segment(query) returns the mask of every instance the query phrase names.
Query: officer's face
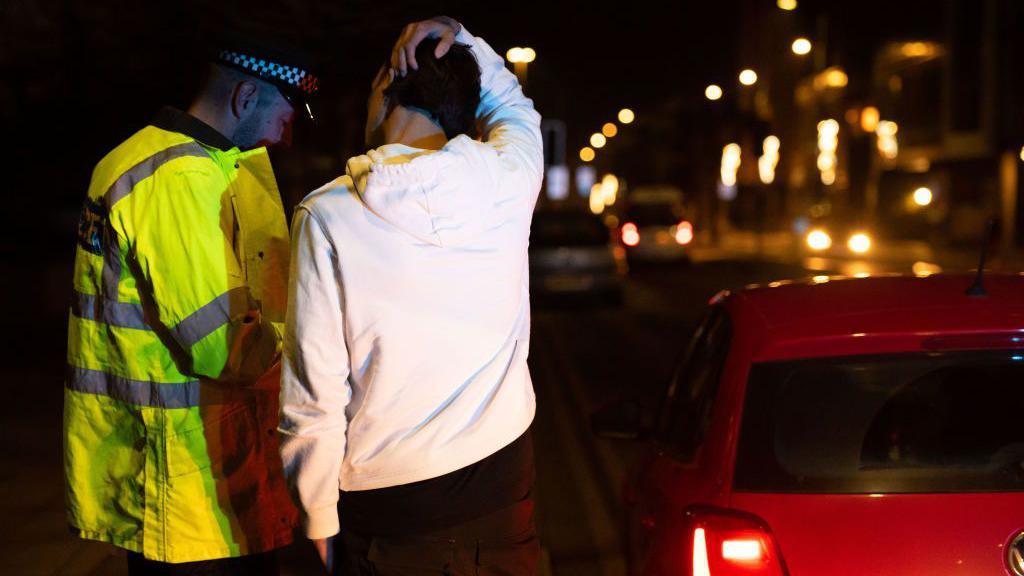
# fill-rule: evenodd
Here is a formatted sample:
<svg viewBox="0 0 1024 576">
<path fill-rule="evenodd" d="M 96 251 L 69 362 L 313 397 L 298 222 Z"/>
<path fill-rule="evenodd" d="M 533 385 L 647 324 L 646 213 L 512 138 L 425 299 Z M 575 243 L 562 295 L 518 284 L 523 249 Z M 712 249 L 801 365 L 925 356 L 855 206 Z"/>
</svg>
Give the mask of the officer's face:
<svg viewBox="0 0 1024 576">
<path fill-rule="evenodd" d="M 258 106 L 239 126 L 236 132 L 234 140 L 239 147 L 245 149 L 263 146 L 274 146 L 280 144 L 287 146 L 291 144 L 292 126 L 295 112 L 293 108 L 275 87 L 266 84 L 262 87 L 265 92 L 261 93 Z"/>
</svg>

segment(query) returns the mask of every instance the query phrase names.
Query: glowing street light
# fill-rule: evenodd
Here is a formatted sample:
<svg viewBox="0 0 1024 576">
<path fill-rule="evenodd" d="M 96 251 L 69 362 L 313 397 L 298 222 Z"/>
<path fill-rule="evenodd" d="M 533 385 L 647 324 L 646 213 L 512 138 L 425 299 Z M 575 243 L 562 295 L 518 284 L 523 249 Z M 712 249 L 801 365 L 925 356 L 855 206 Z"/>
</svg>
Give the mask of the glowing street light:
<svg viewBox="0 0 1024 576">
<path fill-rule="evenodd" d="M 607 141 L 605 136 L 601 133 L 593 133 L 590 138 L 590 143 L 593 148 L 598 149 L 604 147 Z"/>
<path fill-rule="evenodd" d="M 731 187 L 736 185 L 737 173 L 742 161 L 742 151 L 740 145 L 736 143 L 730 143 L 723 148 L 720 172 L 720 178 L 723 185 L 727 187 Z"/>
<path fill-rule="evenodd" d="M 604 210 L 606 206 L 603 191 L 603 187 L 601 183 L 596 183 L 591 186 L 589 197 L 589 207 L 593 214 L 601 214 Z"/>
<path fill-rule="evenodd" d="M 812 44 L 809 39 L 801 37 L 794 40 L 791 46 L 792 52 L 797 55 L 806 55 L 810 53 L 812 49 Z"/>
<path fill-rule="evenodd" d="M 763 154 L 758 160 L 759 175 L 761 180 L 764 184 L 772 184 L 775 179 L 775 172 L 779 159 L 780 141 L 778 137 L 771 135 L 764 139 L 763 144 Z"/>
<path fill-rule="evenodd" d="M 798 5 L 797 0 L 777 0 L 777 6 L 781 9 L 785 11 L 792 11 L 796 9 Z"/>
<path fill-rule="evenodd" d="M 723 91 L 720 86 L 714 84 L 710 84 L 705 90 L 705 95 L 708 100 L 712 101 L 716 101 L 720 99 L 723 95 Z"/>
<path fill-rule="evenodd" d="M 600 184 L 605 206 L 612 206 L 616 201 L 618 192 L 620 187 L 618 178 L 612 174 L 606 174 L 602 179 Z"/>
<path fill-rule="evenodd" d="M 863 131 L 869 133 L 874 132 L 878 127 L 880 120 L 880 112 L 878 108 L 873 106 L 867 106 L 862 109 L 860 117 L 860 126 Z"/>
<path fill-rule="evenodd" d="M 876 129 L 877 139 L 877 147 L 881 155 L 888 160 L 893 160 L 897 158 L 899 150 L 898 141 L 898 126 L 897 122 L 884 120 L 879 122 Z"/>
<path fill-rule="evenodd" d="M 746 86 L 750 86 L 756 83 L 758 79 L 756 72 L 751 69 L 745 69 L 740 72 L 739 76 L 739 80 L 742 84 Z"/>
<path fill-rule="evenodd" d="M 635 118 L 635 114 L 630 108 L 624 108 L 619 111 L 618 115 L 618 119 L 620 123 L 625 124 L 629 124 L 633 122 Z"/>
<path fill-rule="evenodd" d="M 584 147 L 580 150 L 579 155 L 580 159 L 584 162 L 589 162 L 593 161 L 596 155 L 595 150 L 589 147 Z"/>
<path fill-rule="evenodd" d="M 534 49 L 528 47 L 524 48 L 520 47 L 515 47 L 508 50 L 505 58 L 510 62 L 517 64 L 521 63 L 526 64 L 533 62 L 536 58 L 536 53 Z"/>
<path fill-rule="evenodd" d="M 515 47 L 507 50 L 506 57 L 509 62 L 513 63 L 516 76 L 521 84 L 525 86 L 527 82 L 527 78 L 528 64 L 532 62 L 536 59 L 536 53 L 534 49 L 527 47 Z"/>
<path fill-rule="evenodd" d="M 818 90 L 822 90 L 830 88 L 835 89 L 847 87 L 849 80 L 848 75 L 841 67 L 833 66 L 819 73 L 814 79 L 814 87 Z"/>
<path fill-rule="evenodd" d="M 826 119 L 818 123 L 818 149 L 817 166 L 821 173 L 821 180 L 824 185 L 830 186 L 836 182 L 837 164 L 838 135 L 840 128 L 839 123 L 834 119 Z"/>
<path fill-rule="evenodd" d="M 927 187 L 920 187 L 913 192 L 913 199 L 916 205 L 923 207 L 931 204 L 933 200 L 933 192 Z"/>
<path fill-rule="evenodd" d="M 602 133 L 606 138 L 611 138 L 617 135 L 618 129 L 616 125 L 612 122 L 608 122 L 603 125 L 602 129 Z"/>
</svg>

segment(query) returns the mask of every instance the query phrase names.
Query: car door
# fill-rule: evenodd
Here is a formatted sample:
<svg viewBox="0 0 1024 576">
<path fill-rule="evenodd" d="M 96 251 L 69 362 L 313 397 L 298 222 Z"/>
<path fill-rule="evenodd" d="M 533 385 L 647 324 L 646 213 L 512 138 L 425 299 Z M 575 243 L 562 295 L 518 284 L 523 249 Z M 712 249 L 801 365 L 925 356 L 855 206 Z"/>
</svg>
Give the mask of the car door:
<svg viewBox="0 0 1024 576">
<path fill-rule="evenodd" d="M 713 475 L 701 465 L 701 454 L 711 422 L 711 417 L 731 339 L 731 324 L 726 310 L 716 306 L 709 311 L 685 349 L 667 388 L 653 446 L 654 456 L 640 474 L 635 488 L 636 504 L 633 508 L 629 524 L 630 558 L 637 574 L 666 574 L 663 564 L 669 562 L 667 552 L 671 549 L 674 535 L 681 530 L 682 511 L 687 505 L 700 501 L 708 491 Z"/>
</svg>

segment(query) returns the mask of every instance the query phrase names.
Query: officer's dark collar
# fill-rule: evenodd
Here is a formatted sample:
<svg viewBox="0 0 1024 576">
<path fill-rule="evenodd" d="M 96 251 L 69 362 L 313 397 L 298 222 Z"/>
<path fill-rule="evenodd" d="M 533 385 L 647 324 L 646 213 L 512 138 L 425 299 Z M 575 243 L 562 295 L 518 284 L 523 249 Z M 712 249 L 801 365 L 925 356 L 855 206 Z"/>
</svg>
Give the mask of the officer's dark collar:
<svg viewBox="0 0 1024 576">
<path fill-rule="evenodd" d="M 165 106 L 157 114 L 151 123 L 158 128 L 187 135 L 204 144 L 226 151 L 236 146 L 233 142 L 215 129 L 197 118 L 187 113 L 170 106 Z"/>
</svg>

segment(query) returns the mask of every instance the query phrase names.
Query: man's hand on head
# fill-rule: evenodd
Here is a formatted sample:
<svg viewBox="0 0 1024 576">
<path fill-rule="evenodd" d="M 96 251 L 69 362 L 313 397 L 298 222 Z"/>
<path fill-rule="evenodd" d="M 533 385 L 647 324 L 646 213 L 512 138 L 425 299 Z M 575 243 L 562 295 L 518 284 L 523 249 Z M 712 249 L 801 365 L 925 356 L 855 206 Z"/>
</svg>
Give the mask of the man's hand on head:
<svg viewBox="0 0 1024 576">
<path fill-rule="evenodd" d="M 404 77 L 409 69 L 418 70 L 418 64 L 415 57 L 416 48 L 424 39 L 431 38 L 440 39 L 433 55 L 437 58 L 443 57 L 454 43 L 457 35 L 461 30 L 461 24 L 452 18 L 445 16 L 438 16 L 433 18 L 409 24 L 405 26 L 392 51 L 391 58 L 391 68 Z"/>
</svg>

